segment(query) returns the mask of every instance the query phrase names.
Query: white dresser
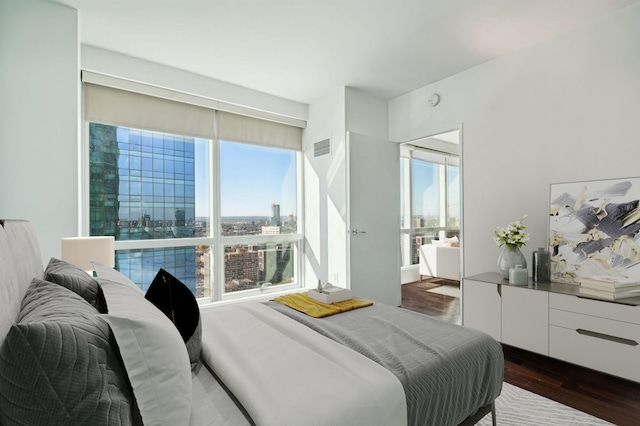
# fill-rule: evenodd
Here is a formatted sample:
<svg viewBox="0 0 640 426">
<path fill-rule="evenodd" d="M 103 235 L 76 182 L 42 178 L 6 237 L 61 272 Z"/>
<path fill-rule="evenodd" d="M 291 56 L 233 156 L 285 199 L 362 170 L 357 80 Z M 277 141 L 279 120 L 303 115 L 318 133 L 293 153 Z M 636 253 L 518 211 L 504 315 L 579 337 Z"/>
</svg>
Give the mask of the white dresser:
<svg viewBox="0 0 640 426">
<path fill-rule="evenodd" d="M 640 383 L 640 297 L 612 301 L 590 298 L 580 295 L 578 285 L 555 283 L 530 283 L 526 286 L 512 286 L 497 273 L 485 273 L 462 279 L 462 315 L 463 325 L 485 331 L 502 343 L 573 363 Z"/>
</svg>

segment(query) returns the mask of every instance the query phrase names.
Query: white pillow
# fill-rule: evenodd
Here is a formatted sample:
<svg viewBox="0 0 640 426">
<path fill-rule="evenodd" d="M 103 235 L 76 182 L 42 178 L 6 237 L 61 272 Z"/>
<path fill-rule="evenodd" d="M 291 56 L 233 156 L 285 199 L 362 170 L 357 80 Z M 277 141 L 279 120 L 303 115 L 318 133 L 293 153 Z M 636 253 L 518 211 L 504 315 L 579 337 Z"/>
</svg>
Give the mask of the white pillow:
<svg viewBox="0 0 640 426">
<path fill-rule="evenodd" d="M 97 262 L 91 262 L 95 272 L 96 277 L 100 278 L 101 281 L 107 280 L 114 283 L 118 283 L 126 286 L 138 291 L 142 297 L 144 297 L 144 293 L 136 284 L 123 274 L 119 271 L 109 266 L 104 265 Z"/>
<path fill-rule="evenodd" d="M 192 381 L 189 357 L 181 335 L 165 314 L 144 298 L 142 292 L 128 280 L 123 282 L 117 270 L 115 274 L 97 267 L 97 279 L 103 290 L 110 314 L 100 315 L 110 325 L 117 342 L 136 400 L 144 425 L 179 425 L 188 424 L 191 411 Z"/>
</svg>

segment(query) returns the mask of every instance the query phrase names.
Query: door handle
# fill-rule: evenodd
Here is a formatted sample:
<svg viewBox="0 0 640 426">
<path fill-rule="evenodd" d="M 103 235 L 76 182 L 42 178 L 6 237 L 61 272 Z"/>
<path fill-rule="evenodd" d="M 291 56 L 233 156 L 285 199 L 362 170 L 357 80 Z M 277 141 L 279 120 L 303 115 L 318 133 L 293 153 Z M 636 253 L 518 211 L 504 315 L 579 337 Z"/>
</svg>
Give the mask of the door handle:
<svg viewBox="0 0 640 426">
<path fill-rule="evenodd" d="M 351 232 L 353 236 L 354 235 L 358 235 L 360 233 L 366 233 L 366 231 L 364 231 L 360 230 L 360 232 L 357 228 L 353 228 Z"/>
</svg>

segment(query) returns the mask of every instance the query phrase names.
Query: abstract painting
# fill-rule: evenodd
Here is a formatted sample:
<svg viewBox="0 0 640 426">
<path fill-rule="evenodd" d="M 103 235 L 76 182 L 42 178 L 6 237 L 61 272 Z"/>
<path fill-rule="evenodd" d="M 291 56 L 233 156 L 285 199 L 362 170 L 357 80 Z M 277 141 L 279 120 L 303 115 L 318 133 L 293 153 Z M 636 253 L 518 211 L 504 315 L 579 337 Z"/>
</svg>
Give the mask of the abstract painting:
<svg viewBox="0 0 640 426">
<path fill-rule="evenodd" d="M 639 206 L 640 194 L 640 178 L 633 178 L 552 184 L 550 190 L 549 248 L 552 256 L 552 266 L 551 277 L 552 281 L 579 283 L 581 277 L 594 276 L 614 276 L 640 279 L 640 210 Z"/>
</svg>

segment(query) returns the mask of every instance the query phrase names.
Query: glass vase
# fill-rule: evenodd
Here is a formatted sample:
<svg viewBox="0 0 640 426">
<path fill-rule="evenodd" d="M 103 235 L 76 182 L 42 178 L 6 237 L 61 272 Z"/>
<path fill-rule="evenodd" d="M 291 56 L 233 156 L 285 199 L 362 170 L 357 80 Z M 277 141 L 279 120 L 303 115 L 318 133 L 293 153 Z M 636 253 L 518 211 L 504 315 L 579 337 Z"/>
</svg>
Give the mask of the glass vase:
<svg viewBox="0 0 640 426">
<path fill-rule="evenodd" d="M 516 245 L 512 245 L 504 244 L 500 253 L 497 263 L 498 269 L 504 279 L 509 279 L 509 270 L 517 265 L 522 266 L 525 270 L 527 267 L 526 259 L 520 250 Z"/>
</svg>

